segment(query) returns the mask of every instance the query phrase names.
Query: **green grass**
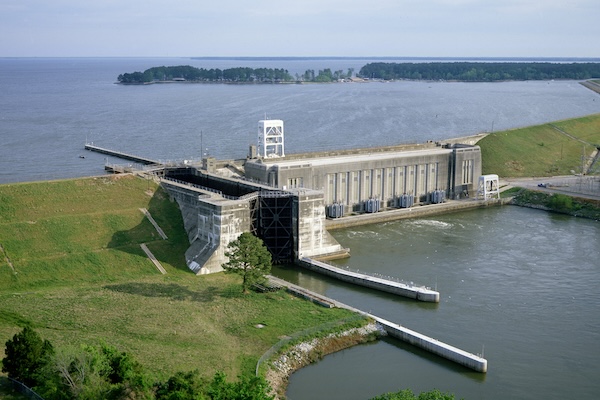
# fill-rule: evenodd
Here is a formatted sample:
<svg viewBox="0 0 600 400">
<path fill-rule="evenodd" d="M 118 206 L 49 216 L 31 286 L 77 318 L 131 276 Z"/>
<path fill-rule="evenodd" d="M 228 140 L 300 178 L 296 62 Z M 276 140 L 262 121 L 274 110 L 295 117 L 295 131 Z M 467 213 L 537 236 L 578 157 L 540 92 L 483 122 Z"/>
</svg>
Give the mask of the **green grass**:
<svg viewBox="0 0 600 400">
<path fill-rule="evenodd" d="M 102 340 L 132 354 L 155 375 L 163 379 L 177 371 L 199 369 L 204 374 L 211 375 L 218 369 L 233 377 L 242 372 L 251 373 L 261 355 L 283 336 L 306 328 L 348 316 L 349 312 L 339 309 L 326 309 L 289 295 L 284 292 L 242 295 L 239 283 L 223 273 L 206 276 L 156 276 L 99 285 L 68 287 L 50 290 L 0 294 L 0 301 L 4 310 L 0 319 L 0 337 L 4 342 L 17 332 L 23 324 L 29 323 L 45 338 L 58 345 L 70 343 L 95 343 Z M 262 329 L 256 328 L 257 324 L 265 325 Z"/>
<path fill-rule="evenodd" d="M 582 158 L 584 150 L 586 158 L 590 156 L 595 149 L 594 145 L 600 146 L 600 114 L 595 114 L 590 116 L 524 128 L 497 132 L 489 135 L 478 142 L 482 152 L 483 174 L 497 174 L 503 177 L 517 177 L 567 175 L 581 172 Z"/>
<path fill-rule="evenodd" d="M 513 203 L 522 206 L 542 206 L 551 211 L 579 217 L 583 217 L 600 221 L 600 201 L 596 200 L 574 197 L 558 193 L 549 193 L 533 190 L 529 190 L 518 188 L 513 188 L 518 190 L 513 193 Z"/>
<path fill-rule="evenodd" d="M 0 185 L 0 242 L 6 254 L 0 253 L 0 341 L 2 345 L 28 323 L 42 336 L 57 346 L 80 343 L 95 344 L 101 340 L 131 354 L 158 379 L 165 379 L 176 372 L 199 369 L 203 375 L 210 376 L 220 369 L 232 378 L 241 373 L 252 373 L 260 356 L 283 336 L 353 315 L 347 310 L 323 308 L 283 292 L 242 295 L 240 277 L 222 274 L 196 276 L 188 270 L 183 256 L 188 244 L 179 210 L 162 189 L 145 180 L 130 175 L 45 182 Z M 146 243 L 168 272 L 162 276 L 139 248 L 139 243 Z M 151 225 L 138 209 L 146 207 L 170 239 L 161 240 Z M 5 254 L 14 267 L 13 273 Z M 0 389 L 0 397 L 8 394 Z"/>
</svg>

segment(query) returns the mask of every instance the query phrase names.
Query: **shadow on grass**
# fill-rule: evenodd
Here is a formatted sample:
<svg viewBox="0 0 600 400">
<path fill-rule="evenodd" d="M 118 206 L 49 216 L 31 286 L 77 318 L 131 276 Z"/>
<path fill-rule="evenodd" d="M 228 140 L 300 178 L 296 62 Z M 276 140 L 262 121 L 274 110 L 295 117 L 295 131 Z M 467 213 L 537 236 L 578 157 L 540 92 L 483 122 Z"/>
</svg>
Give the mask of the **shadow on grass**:
<svg viewBox="0 0 600 400">
<path fill-rule="evenodd" d="M 9 311 L 3 311 L 0 315 L 0 322 L 7 325 L 11 325 L 15 326 L 22 327 L 28 326 L 35 327 L 34 322 L 25 318 L 19 314 Z"/>
<path fill-rule="evenodd" d="M 190 245 L 183 224 L 182 216 L 177 203 L 169 201 L 168 194 L 159 186 L 152 196 L 148 204 L 147 209 L 157 224 L 167 236 L 168 240 L 163 240 L 146 216 L 140 224 L 128 230 L 121 230 L 114 233 L 107 247 L 122 251 L 126 253 L 145 256 L 139 245 L 145 243 L 156 258 L 162 264 L 167 264 L 185 272 L 194 273 L 188 269 L 185 259 L 185 252 Z"/>
<path fill-rule="evenodd" d="M 148 297 L 161 298 L 167 298 L 172 300 L 200 302 L 212 302 L 220 293 L 219 288 L 212 286 L 201 292 L 191 291 L 186 287 L 172 283 L 125 283 L 120 284 L 107 285 L 103 288 L 116 292 Z"/>
</svg>

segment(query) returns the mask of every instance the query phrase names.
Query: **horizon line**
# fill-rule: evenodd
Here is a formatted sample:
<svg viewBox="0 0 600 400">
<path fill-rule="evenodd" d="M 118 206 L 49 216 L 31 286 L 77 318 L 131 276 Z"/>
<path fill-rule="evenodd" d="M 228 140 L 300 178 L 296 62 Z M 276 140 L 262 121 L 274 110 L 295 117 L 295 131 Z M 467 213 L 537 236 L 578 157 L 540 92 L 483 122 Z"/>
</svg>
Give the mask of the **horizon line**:
<svg viewBox="0 0 600 400">
<path fill-rule="evenodd" d="M 463 60 L 467 59 L 474 60 L 596 60 L 600 61 L 600 57 L 562 56 L 376 56 L 372 55 L 370 56 L 0 56 L 0 59 L 39 58 L 39 59 L 64 58 L 120 58 L 124 59 L 155 58 L 187 59 L 210 60 L 271 60 L 275 59 L 284 60 L 359 60 L 376 59 L 383 60 L 387 59 L 392 60 Z"/>
</svg>

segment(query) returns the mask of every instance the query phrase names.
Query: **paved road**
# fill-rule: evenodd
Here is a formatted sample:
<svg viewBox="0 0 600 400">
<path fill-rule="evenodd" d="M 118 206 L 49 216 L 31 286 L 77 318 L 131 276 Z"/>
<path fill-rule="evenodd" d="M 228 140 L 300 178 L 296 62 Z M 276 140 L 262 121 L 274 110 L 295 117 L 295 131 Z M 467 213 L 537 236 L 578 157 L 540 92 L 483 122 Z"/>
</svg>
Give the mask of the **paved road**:
<svg viewBox="0 0 600 400">
<path fill-rule="evenodd" d="M 511 186 L 516 186 L 543 191 L 551 193 L 562 193 L 575 196 L 597 200 L 600 200 L 600 176 L 557 176 L 555 177 L 531 178 L 507 178 L 501 179 L 501 186 L 504 184 Z M 546 186 L 544 187 L 537 186 L 541 184 Z"/>
</svg>

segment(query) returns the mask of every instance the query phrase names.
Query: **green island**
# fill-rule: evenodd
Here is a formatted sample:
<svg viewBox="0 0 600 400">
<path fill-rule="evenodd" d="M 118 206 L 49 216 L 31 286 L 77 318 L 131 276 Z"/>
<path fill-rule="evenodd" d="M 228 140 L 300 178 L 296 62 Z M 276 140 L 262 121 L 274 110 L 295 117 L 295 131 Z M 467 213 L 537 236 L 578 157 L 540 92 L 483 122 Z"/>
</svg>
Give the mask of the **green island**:
<svg viewBox="0 0 600 400">
<path fill-rule="evenodd" d="M 111 392 L 115 398 L 127 398 L 138 385 L 146 388 L 136 397 L 153 399 L 163 388 L 201 386 L 215 395 L 238 387 L 255 390 L 255 398 L 269 398 L 264 378 L 268 373 L 269 361 L 258 363 L 262 356 L 275 349 L 273 357 L 283 354 L 296 344 L 314 338 L 321 338 L 320 344 L 295 367 L 301 367 L 329 353 L 376 338 L 376 334 L 340 334 L 365 327 L 370 322 L 344 309 L 321 307 L 283 291 L 263 292 L 240 290 L 241 277 L 223 273 L 196 276 L 188 270 L 183 255 L 188 244 L 179 208 L 155 182 L 132 175 L 111 176 L 0 185 L 0 343 L 6 344 L 28 326 L 57 350 L 81 354 L 81 348 L 103 360 L 128 360 L 130 386 Z M 582 152 L 590 151 L 600 143 L 600 113 L 590 116 L 490 134 L 480 141 L 484 173 L 498 173 L 501 177 L 548 176 L 568 174 L 581 163 Z M 600 209 L 599 201 L 583 204 L 567 195 L 553 196 L 515 188 L 509 193 L 525 205 L 545 203 L 550 210 L 572 214 L 586 207 L 597 214 Z M 377 397 L 383 399 L 454 399 L 452 395 L 434 391 L 415 396 L 409 390 Z M 14 391 L 5 374 L 0 374 L 0 397 L 7 399 L 26 398 Z M 141 243 L 149 248 L 168 273 L 162 275 L 143 252 Z M 169 239 L 163 240 L 140 208 L 149 211 Z M 282 377 L 283 385 L 274 389 L 282 396 L 286 377 Z M 294 339 L 282 343 L 286 336 Z"/>
<path fill-rule="evenodd" d="M 391 63 L 378 62 L 365 64 L 356 74 L 356 78 L 363 80 L 440 80 L 474 82 L 508 81 L 521 80 L 552 80 L 557 79 L 586 80 L 600 77 L 600 63 L 585 62 L 577 63 L 527 62 L 453 62 Z M 312 82 L 321 83 L 346 81 L 354 78 L 354 69 L 332 71 L 329 67 L 315 73 L 315 70 L 307 70 L 302 74 L 291 75 L 286 69 L 236 67 L 222 70 L 217 68 L 206 69 L 184 65 L 153 67 L 146 70 L 120 74 L 117 79 L 120 84 L 146 84 L 166 82 L 229 83 L 295 83 Z"/>
<path fill-rule="evenodd" d="M 286 69 L 260 68 L 255 69 L 245 67 L 231 68 L 222 70 L 217 68 L 206 69 L 187 66 L 152 67 L 142 72 L 125 73 L 118 76 L 118 82 L 124 84 L 145 84 L 165 82 L 204 82 L 233 83 L 284 83 L 307 82 L 332 82 L 352 77 L 354 70 L 350 67 L 346 73 L 342 70 L 333 71 L 328 68 L 320 70 L 316 74 L 314 70 L 306 70 L 304 74 L 292 77 Z"/>
</svg>

